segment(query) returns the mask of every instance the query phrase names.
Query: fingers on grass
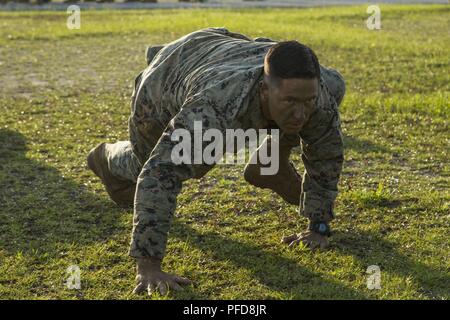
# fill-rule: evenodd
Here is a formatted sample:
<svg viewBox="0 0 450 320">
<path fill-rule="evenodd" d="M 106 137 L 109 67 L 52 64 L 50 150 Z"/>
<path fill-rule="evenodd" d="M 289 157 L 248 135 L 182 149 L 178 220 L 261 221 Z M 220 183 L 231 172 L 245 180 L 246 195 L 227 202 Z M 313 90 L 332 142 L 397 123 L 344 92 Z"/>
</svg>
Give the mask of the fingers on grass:
<svg viewBox="0 0 450 320">
<path fill-rule="evenodd" d="M 186 278 L 185 278 L 178 276 L 174 276 L 174 280 L 178 283 L 180 284 L 184 284 L 188 285 L 192 283 L 192 281 Z"/>
<path fill-rule="evenodd" d="M 288 243 L 292 243 L 297 237 L 297 235 L 295 234 L 293 234 L 282 238 L 282 242 L 288 244 Z"/>
<path fill-rule="evenodd" d="M 138 294 L 142 293 L 145 289 L 145 285 L 141 282 L 134 288 L 133 292 L 134 294 Z"/>
<path fill-rule="evenodd" d="M 151 283 L 149 283 L 147 287 L 147 292 L 150 297 L 155 291 L 155 285 Z"/>
<path fill-rule="evenodd" d="M 298 244 L 300 241 L 300 239 L 296 239 L 290 243 L 289 246 L 291 248 Z"/>
<path fill-rule="evenodd" d="M 314 249 L 318 244 L 317 242 L 313 241 L 310 240 L 304 237 L 299 239 L 305 246 L 306 247 L 312 249 Z"/>
<path fill-rule="evenodd" d="M 298 239 L 302 241 L 307 239 L 308 238 L 308 234 L 304 233 L 302 233 L 298 235 Z"/>
<path fill-rule="evenodd" d="M 173 281 L 169 283 L 169 287 L 174 290 L 177 291 L 183 290 L 183 289 L 177 282 Z"/>
<path fill-rule="evenodd" d="M 157 286 L 158 291 L 159 289 L 160 294 L 164 296 L 167 295 L 168 291 L 168 286 L 166 282 L 159 282 Z"/>
</svg>

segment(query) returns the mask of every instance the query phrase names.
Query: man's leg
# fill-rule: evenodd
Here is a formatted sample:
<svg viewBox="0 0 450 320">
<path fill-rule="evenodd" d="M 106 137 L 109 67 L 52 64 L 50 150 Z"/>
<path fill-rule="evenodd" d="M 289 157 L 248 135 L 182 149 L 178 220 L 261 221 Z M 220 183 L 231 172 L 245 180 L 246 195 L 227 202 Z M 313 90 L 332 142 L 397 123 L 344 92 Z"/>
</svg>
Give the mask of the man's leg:
<svg viewBox="0 0 450 320">
<path fill-rule="evenodd" d="M 105 144 L 105 153 L 109 169 L 111 173 L 119 179 L 136 183 L 139 174 L 142 168 L 142 164 L 137 157 L 133 152 L 132 147 L 130 141 L 120 141 L 113 144 Z"/>
<path fill-rule="evenodd" d="M 133 205 L 135 191 L 137 178 L 140 172 L 142 165 L 132 151 L 130 141 L 121 141 L 114 144 L 104 143 L 99 144 L 89 152 L 87 159 L 88 166 L 101 180 L 111 199 L 117 204 L 122 207 L 127 208 Z"/>
<path fill-rule="evenodd" d="M 102 181 L 108 194 L 115 203 L 122 207 L 132 207 L 134 203 L 135 192 L 137 179 L 141 171 L 143 166 L 162 133 L 164 126 L 154 119 L 156 116 L 153 109 L 136 96 L 142 77 L 142 71 L 135 79 L 135 86 L 131 98 L 131 107 L 132 113 L 128 121 L 128 126 L 130 137 L 130 141 L 120 141 L 114 144 L 104 143 L 99 144 L 89 152 L 87 159 L 88 166 Z"/>
<path fill-rule="evenodd" d="M 130 141 L 120 141 L 113 144 L 106 143 L 102 143 L 90 151 L 87 159 L 89 168 L 98 176 L 99 176 L 112 200 L 122 207 L 129 207 L 133 206 L 137 179 L 141 171 L 143 166 L 160 137 L 164 128 L 158 121 L 147 119 L 144 122 L 138 121 L 132 115 L 129 119 L 129 125 Z"/>
<path fill-rule="evenodd" d="M 141 171 L 142 165 L 140 161 L 133 150 L 131 141 L 120 141 L 113 144 L 105 143 L 101 143 L 91 150 L 87 157 L 87 165 L 101 180 L 104 185 L 107 192 L 112 200 L 121 207 L 128 208 L 133 206 L 136 187 L 137 177 Z M 133 110 L 136 97 L 136 89 L 141 81 L 142 71 L 135 79 L 135 87 L 132 94 L 131 101 L 131 106 Z"/>
<path fill-rule="evenodd" d="M 267 145 L 269 151 L 273 144 L 278 142 L 274 141 L 268 136 L 254 153 L 250 159 L 244 170 L 244 177 L 247 182 L 260 188 L 268 188 L 274 191 L 282 197 L 286 201 L 291 204 L 299 205 L 302 180 L 300 176 L 293 165 L 289 160 L 290 155 L 293 148 L 300 145 L 300 137 L 297 135 L 286 135 L 282 134 L 280 138 L 279 147 L 279 171 L 274 175 L 261 175 L 260 170 L 262 166 L 255 158 L 258 154 L 259 150 Z"/>
</svg>

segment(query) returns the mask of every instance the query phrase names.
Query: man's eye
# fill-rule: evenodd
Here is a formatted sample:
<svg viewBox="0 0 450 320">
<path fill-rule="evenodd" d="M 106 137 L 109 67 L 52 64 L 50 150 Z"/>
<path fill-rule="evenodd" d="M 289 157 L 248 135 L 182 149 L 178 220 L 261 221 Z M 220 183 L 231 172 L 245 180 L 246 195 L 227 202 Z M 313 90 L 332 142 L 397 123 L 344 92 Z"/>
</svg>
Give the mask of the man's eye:
<svg viewBox="0 0 450 320">
<path fill-rule="evenodd" d="M 317 98 L 310 98 L 312 99 L 308 99 L 306 102 L 306 104 L 310 105 L 314 103 L 316 99 Z"/>
</svg>

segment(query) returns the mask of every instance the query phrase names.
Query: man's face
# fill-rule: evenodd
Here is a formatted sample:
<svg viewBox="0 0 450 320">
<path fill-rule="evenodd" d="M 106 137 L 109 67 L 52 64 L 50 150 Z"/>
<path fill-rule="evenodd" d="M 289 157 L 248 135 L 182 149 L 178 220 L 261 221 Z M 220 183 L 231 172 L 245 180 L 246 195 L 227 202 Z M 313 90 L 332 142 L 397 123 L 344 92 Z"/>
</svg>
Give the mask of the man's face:
<svg viewBox="0 0 450 320">
<path fill-rule="evenodd" d="M 268 107 L 272 120 L 274 120 L 281 130 L 288 134 L 298 133 L 307 122 L 316 107 L 316 100 L 318 96 L 318 81 L 316 78 L 312 79 L 303 79 L 293 78 L 291 79 L 280 79 L 275 83 L 269 83 L 267 86 Z"/>
</svg>

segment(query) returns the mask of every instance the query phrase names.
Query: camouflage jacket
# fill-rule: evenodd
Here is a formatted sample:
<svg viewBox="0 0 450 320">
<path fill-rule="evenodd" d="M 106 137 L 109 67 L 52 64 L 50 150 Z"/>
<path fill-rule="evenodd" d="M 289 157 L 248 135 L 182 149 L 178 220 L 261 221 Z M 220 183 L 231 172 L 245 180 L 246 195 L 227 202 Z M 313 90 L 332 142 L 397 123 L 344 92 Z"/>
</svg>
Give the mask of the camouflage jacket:
<svg viewBox="0 0 450 320">
<path fill-rule="evenodd" d="M 255 41 L 243 35 L 231 32 L 222 28 L 208 28 L 191 33 L 166 45 L 154 56 L 149 65 L 137 78 L 130 119 L 131 142 L 144 166 L 138 178 L 130 255 L 134 257 L 156 256 L 162 259 L 164 255 L 170 223 L 176 207 L 176 198 L 181 190 L 182 181 L 203 176 L 213 166 L 201 164 L 189 164 L 175 165 L 170 158 L 175 143 L 170 137 L 175 128 L 183 128 L 193 132 L 193 120 L 202 121 L 203 129 L 214 128 L 223 131 L 228 128 L 257 129 L 270 127 L 270 123 L 263 117 L 259 103 L 258 82 L 262 80 L 264 57 L 267 51 L 275 43 L 270 41 Z M 321 76 L 319 97 L 316 111 L 299 134 L 302 147 L 302 160 L 306 169 L 303 178 L 300 206 L 300 213 L 313 221 L 330 221 L 333 217 L 333 205 L 337 192 L 337 185 L 343 161 L 343 150 L 337 102 L 331 93 L 325 80 Z M 161 135 L 145 148 L 141 146 L 147 144 L 145 131 L 151 122 L 162 131 Z M 322 71 L 330 70 L 321 66 Z"/>
</svg>

